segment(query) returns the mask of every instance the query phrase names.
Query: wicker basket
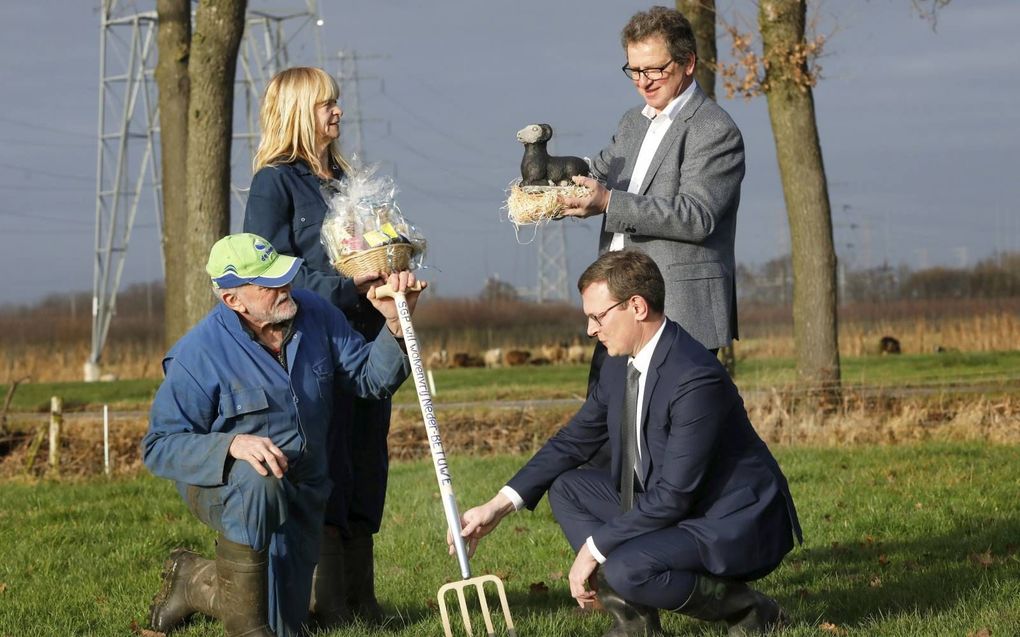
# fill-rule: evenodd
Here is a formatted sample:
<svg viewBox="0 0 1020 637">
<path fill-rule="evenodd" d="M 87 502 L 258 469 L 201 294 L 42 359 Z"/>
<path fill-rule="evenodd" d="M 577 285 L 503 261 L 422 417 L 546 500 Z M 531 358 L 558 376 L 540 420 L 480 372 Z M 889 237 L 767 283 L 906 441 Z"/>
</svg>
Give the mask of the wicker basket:
<svg viewBox="0 0 1020 637">
<path fill-rule="evenodd" d="M 385 245 L 353 253 L 335 262 L 334 267 L 342 274 L 347 277 L 353 277 L 359 274 L 373 272 L 381 272 L 384 276 L 396 271 L 407 270 L 409 268 L 414 249 L 413 245 L 406 243 Z"/>
</svg>

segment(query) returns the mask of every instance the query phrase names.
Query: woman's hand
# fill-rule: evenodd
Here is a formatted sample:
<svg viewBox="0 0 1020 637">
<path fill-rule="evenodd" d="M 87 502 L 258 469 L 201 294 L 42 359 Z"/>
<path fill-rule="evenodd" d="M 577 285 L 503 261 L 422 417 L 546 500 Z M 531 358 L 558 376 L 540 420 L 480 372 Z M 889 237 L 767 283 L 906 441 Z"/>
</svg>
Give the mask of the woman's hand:
<svg viewBox="0 0 1020 637">
<path fill-rule="evenodd" d="M 352 280 L 359 295 L 366 295 L 372 287 L 383 285 L 387 281 L 380 272 L 370 272 L 355 275 Z"/>
</svg>

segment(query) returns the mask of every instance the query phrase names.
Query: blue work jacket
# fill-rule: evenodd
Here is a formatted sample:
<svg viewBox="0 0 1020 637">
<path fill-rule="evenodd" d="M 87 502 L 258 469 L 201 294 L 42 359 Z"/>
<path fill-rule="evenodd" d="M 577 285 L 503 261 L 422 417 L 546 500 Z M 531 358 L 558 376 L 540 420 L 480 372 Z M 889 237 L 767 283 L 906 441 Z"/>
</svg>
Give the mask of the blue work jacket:
<svg viewBox="0 0 1020 637">
<path fill-rule="evenodd" d="M 175 345 L 163 361 L 165 377 L 152 404 L 149 429 L 142 442 L 144 463 L 154 475 L 191 485 L 211 487 L 225 484 L 229 445 L 237 433 L 269 437 L 287 456 L 291 472 L 312 479 L 326 475 L 326 437 L 332 409 L 334 378 L 343 389 L 360 397 L 389 398 L 410 372 L 406 355 L 387 329 L 370 344 L 350 326 L 342 313 L 311 291 L 293 289 L 293 296 L 298 305 L 292 337 L 285 344 L 286 369 L 245 330 L 238 315 L 221 303 Z"/>
</svg>

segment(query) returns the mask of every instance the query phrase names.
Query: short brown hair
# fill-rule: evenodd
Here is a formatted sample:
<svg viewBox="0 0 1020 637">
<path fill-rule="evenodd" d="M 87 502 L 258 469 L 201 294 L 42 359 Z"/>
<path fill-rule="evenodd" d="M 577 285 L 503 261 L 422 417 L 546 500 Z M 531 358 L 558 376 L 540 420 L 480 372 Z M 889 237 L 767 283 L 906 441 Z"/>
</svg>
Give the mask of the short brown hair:
<svg viewBox="0 0 1020 637">
<path fill-rule="evenodd" d="M 641 42 L 656 36 L 662 37 L 673 60 L 683 64 L 688 63 L 691 57 L 697 58 L 696 41 L 692 26 L 687 18 L 680 11 L 662 6 L 654 6 L 648 10 L 634 14 L 621 32 L 621 42 L 625 52 L 629 44 Z"/>
<path fill-rule="evenodd" d="M 664 280 L 658 267 L 652 259 L 644 253 L 636 250 L 609 251 L 602 255 L 585 270 L 578 281 L 578 291 L 582 293 L 591 285 L 598 282 L 605 282 L 612 297 L 619 301 L 626 300 L 635 295 L 642 297 L 653 311 L 660 314 L 664 312 L 665 290 Z"/>
</svg>

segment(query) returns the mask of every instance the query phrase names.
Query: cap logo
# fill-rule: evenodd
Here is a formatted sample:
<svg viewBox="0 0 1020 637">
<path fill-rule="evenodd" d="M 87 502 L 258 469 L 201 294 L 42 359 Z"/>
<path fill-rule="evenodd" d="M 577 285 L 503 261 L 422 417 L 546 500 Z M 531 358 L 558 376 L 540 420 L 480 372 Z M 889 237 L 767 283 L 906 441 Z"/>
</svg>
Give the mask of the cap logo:
<svg viewBox="0 0 1020 637">
<path fill-rule="evenodd" d="M 272 256 L 274 249 L 271 245 L 255 242 L 254 245 L 255 249 L 262 253 L 260 256 L 260 260 L 264 262 L 268 260 Z"/>
</svg>

